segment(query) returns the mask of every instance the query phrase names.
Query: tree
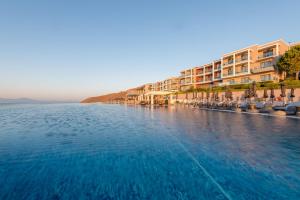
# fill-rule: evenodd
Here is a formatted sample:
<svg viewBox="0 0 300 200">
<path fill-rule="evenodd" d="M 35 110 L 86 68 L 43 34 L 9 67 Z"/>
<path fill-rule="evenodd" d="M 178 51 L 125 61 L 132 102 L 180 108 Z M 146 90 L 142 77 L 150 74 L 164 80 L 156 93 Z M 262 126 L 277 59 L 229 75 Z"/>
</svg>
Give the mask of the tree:
<svg viewBox="0 0 300 200">
<path fill-rule="evenodd" d="M 282 72 L 286 72 L 287 76 L 289 77 L 293 76 L 299 72 L 300 70 L 300 45 L 299 45 L 291 47 L 280 59 L 279 59 L 276 65 L 277 65 L 279 71 Z"/>
</svg>

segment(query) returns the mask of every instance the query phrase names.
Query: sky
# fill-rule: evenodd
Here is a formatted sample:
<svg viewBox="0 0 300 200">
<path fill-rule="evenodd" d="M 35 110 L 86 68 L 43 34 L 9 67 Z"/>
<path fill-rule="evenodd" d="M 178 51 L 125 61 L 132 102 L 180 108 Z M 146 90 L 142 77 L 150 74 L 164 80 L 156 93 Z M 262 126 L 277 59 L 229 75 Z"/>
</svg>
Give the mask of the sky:
<svg viewBox="0 0 300 200">
<path fill-rule="evenodd" d="M 180 0 L 84 0 L 80 1 L 76 0 L 0 0 L 0 98 L 20 98 L 24 97 L 42 100 L 49 100 L 78 101 L 86 97 L 124 90 L 144 84 L 159 81 L 174 76 L 178 76 L 183 69 L 208 63 L 219 58 L 225 53 L 254 44 L 259 44 L 282 38 L 288 42 L 300 41 L 300 0 L 255 0 L 249 1 L 229 0 L 225 1 L 215 0 L 198 1 Z"/>
</svg>

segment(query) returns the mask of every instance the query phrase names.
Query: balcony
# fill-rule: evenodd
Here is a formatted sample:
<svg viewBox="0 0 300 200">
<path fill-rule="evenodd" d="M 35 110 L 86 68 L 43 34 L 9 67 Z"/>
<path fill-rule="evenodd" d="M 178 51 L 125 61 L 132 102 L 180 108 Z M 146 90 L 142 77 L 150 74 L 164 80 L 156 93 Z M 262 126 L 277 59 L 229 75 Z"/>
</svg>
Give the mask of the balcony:
<svg viewBox="0 0 300 200">
<path fill-rule="evenodd" d="M 212 76 L 207 76 L 206 78 L 205 76 L 205 81 L 211 81 L 212 80 Z"/>
<path fill-rule="evenodd" d="M 243 84 L 247 84 L 252 82 L 253 81 L 249 78 L 245 78 L 247 79 L 242 79 L 240 83 Z"/>
<path fill-rule="evenodd" d="M 248 56 L 244 56 L 240 58 L 238 58 L 236 59 L 236 63 L 240 63 L 248 61 Z"/>
<path fill-rule="evenodd" d="M 202 70 L 197 72 L 196 71 L 196 75 L 203 75 L 204 73 L 204 71 Z"/>
<path fill-rule="evenodd" d="M 234 65 L 232 64 L 234 63 L 233 60 L 229 60 L 229 61 L 223 63 L 224 68 L 226 66 Z"/>
<path fill-rule="evenodd" d="M 239 71 L 236 71 L 236 74 L 241 74 L 248 73 L 248 70 L 243 70 Z"/>
<path fill-rule="evenodd" d="M 196 83 L 203 83 L 205 81 L 203 79 L 200 79 L 196 80 Z"/>
<path fill-rule="evenodd" d="M 258 60 L 268 58 L 274 57 L 275 55 L 276 54 L 272 51 L 268 51 L 270 52 L 266 52 L 261 55 L 258 56 Z"/>
<path fill-rule="evenodd" d="M 221 69 L 221 65 L 217 65 L 214 69 L 214 71 L 220 71 Z"/>
<path fill-rule="evenodd" d="M 214 79 L 221 79 L 221 75 L 217 75 L 219 76 L 215 76 Z"/>
<path fill-rule="evenodd" d="M 224 73 L 223 76 L 224 77 L 232 76 L 233 74 L 233 72 L 227 72 L 229 73 Z"/>
<path fill-rule="evenodd" d="M 274 66 L 267 66 L 265 67 L 257 67 L 251 70 L 252 73 L 259 73 L 263 72 L 274 71 L 275 70 Z"/>
<path fill-rule="evenodd" d="M 205 69 L 205 73 L 207 74 L 208 73 L 212 73 L 212 68 L 208 68 L 210 69 Z"/>
</svg>

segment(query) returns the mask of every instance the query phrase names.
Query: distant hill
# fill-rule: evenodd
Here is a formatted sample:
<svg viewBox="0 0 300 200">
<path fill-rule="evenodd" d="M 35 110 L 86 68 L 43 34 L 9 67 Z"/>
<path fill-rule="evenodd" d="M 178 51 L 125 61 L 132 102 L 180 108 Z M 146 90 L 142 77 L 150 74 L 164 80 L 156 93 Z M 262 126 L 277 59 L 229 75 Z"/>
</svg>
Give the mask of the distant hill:
<svg viewBox="0 0 300 200">
<path fill-rule="evenodd" d="M 8 104 L 9 103 L 13 104 L 22 103 L 39 103 L 39 101 L 27 98 L 10 99 L 4 98 L 0 98 L 0 103 L 4 103 Z"/>
<path fill-rule="evenodd" d="M 80 102 L 81 103 L 90 103 L 103 102 L 107 102 L 115 100 L 125 99 L 127 92 L 125 91 L 123 91 L 121 92 L 108 94 L 99 96 L 91 97 L 85 99 Z"/>
<path fill-rule="evenodd" d="M 41 104 L 45 103 L 43 104 L 52 103 L 65 103 L 67 102 L 55 101 L 45 101 L 37 100 L 26 98 L 9 99 L 7 98 L 0 98 L 0 104 Z"/>
</svg>

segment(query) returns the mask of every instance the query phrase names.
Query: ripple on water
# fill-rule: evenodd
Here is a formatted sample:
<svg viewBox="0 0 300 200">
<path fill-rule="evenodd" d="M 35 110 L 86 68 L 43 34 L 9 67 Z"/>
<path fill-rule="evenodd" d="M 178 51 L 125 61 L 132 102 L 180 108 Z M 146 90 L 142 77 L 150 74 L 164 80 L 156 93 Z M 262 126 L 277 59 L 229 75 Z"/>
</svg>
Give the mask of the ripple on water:
<svg viewBox="0 0 300 200">
<path fill-rule="evenodd" d="M 0 199 L 164 199 L 300 199 L 300 131 L 299 120 L 229 113 L 213 112 L 194 109 L 176 108 L 162 108 L 154 109 L 113 105 L 53 104 L 55 105 L 20 105 L 0 106 L 0 181 Z"/>
</svg>

